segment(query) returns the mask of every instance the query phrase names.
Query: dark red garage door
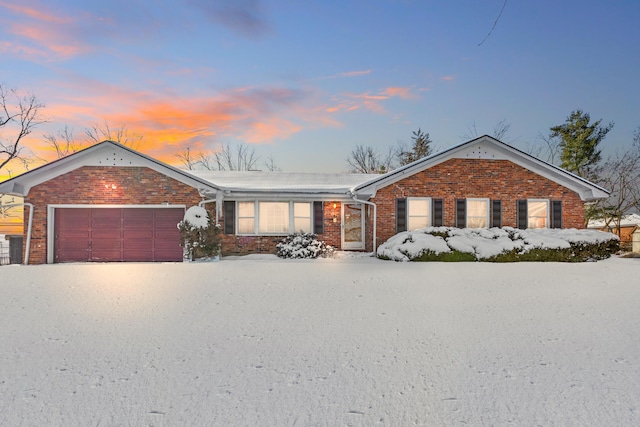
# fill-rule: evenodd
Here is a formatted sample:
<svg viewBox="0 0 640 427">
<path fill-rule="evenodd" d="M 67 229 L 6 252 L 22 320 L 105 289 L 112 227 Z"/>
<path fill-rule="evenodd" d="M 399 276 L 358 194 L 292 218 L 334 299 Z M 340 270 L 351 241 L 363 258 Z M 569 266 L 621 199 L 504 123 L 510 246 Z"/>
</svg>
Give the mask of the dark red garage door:
<svg viewBox="0 0 640 427">
<path fill-rule="evenodd" d="M 179 245 L 180 234 L 176 224 L 184 218 L 184 208 L 56 208 L 55 213 L 55 253 L 54 262 L 119 261 L 181 261 L 183 257 L 182 249 Z"/>
</svg>

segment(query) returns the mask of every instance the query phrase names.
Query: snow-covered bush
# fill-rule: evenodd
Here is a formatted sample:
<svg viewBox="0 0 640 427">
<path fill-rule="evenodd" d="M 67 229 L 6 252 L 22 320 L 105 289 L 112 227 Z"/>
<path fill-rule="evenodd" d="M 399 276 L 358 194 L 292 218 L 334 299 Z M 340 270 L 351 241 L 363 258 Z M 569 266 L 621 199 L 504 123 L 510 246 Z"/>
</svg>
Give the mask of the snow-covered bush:
<svg viewBox="0 0 640 427">
<path fill-rule="evenodd" d="M 388 240 L 378 248 L 378 258 L 400 261 L 486 261 L 495 262 L 540 261 L 577 262 L 606 259 L 618 250 L 619 239 L 616 235 L 593 230 L 561 229 L 535 229 L 521 230 L 508 227 L 485 229 L 461 229 L 445 227 L 430 227 L 418 230 L 399 233 Z"/>
<path fill-rule="evenodd" d="M 334 250 L 331 246 L 327 245 L 324 241 L 318 240 L 317 235 L 312 233 L 305 233 L 301 232 L 286 236 L 281 242 L 277 244 L 277 256 L 283 258 L 307 258 L 328 257 L 332 255 Z"/>
<path fill-rule="evenodd" d="M 185 259 L 190 261 L 200 258 L 208 258 L 215 257 L 220 255 L 220 247 L 221 241 L 220 237 L 221 229 L 219 225 L 213 223 L 207 211 L 203 208 L 199 206 L 193 206 L 186 211 L 183 221 L 179 222 L 177 226 L 180 231 L 180 244 L 184 249 Z"/>
</svg>

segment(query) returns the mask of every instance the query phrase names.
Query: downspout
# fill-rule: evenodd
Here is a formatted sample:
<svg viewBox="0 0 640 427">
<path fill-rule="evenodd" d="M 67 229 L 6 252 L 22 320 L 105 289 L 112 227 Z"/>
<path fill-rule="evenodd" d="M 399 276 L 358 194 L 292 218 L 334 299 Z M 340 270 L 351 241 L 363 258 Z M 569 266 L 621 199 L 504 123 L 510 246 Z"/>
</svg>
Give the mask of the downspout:
<svg viewBox="0 0 640 427">
<path fill-rule="evenodd" d="M 30 252 L 30 247 L 32 231 L 32 227 L 34 207 L 35 206 L 31 203 L 26 202 L 21 204 L 4 205 L 3 207 L 7 208 L 23 206 L 29 206 L 29 216 L 27 232 L 27 236 L 25 252 L 25 258 L 23 262 L 24 265 L 28 265 Z"/>
<path fill-rule="evenodd" d="M 205 204 L 209 203 L 216 202 L 216 199 L 208 199 L 206 200 L 200 201 L 198 204 L 199 207 L 203 207 Z M 216 225 L 218 222 L 218 210 L 216 205 Z"/>
<path fill-rule="evenodd" d="M 373 202 L 362 200 L 357 199 L 357 195 L 351 192 L 353 200 L 357 203 L 362 203 L 368 205 L 373 206 L 373 253 L 377 258 L 377 245 L 376 247 L 377 240 L 376 236 L 377 228 L 377 205 Z"/>
<path fill-rule="evenodd" d="M 216 198 L 214 199 L 209 199 L 200 201 L 198 204 L 199 207 L 203 207 L 205 204 L 209 203 L 216 202 L 216 219 L 215 224 L 219 224 L 219 217 L 222 212 L 222 209 L 223 195 L 222 191 L 218 190 L 216 193 Z"/>
</svg>

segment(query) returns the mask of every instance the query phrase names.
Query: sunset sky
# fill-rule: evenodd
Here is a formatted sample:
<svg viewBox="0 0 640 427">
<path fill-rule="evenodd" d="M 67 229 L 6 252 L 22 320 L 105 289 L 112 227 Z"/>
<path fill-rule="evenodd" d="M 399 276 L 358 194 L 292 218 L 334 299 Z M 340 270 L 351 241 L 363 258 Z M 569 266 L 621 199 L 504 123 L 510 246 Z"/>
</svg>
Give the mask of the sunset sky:
<svg viewBox="0 0 640 427">
<path fill-rule="evenodd" d="M 194 151 L 214 150 L 220 142 L 247 143 L 264 159 L 271 155 L 282 171 L 347 171 L 346 157 L 357 144 L 370 145 L 382 152 L 398 141 L 411 142 L 412 130 L 428 131 L 436 148 L 444 149 L 472 137 L 474 123 L 478 134 L 490 133 L 501 119 L 512 125 L 505 141 L 523 150 L 540 142 L 538 135 L 563 122 L 573 109 L 580 108 L 606 123 L 616 121 L 604 144 L 606 151 L 630 143 L 634 131 L 640 124 L 640 1 L 564 0 L 509 1 L 499 0 L 372 0 L 348 1 L 208 0 L 18 1 L 0 0 L 0 80 L 6 87 L 33 94 L 47 106 L 42 111 L 48 123 L 37 128 L 27 143 L 36 156 L 50 161 L 53 157 L 43 142 L 43 136 L 69 126 L 80 140 L 84 128 L 104 121 L 144 136 L 139 151 L 178 166 L 177 153 L 189 147 Z M 13 175 L 21 171 L 17 163 L 8 168 Z"/>
</svg>

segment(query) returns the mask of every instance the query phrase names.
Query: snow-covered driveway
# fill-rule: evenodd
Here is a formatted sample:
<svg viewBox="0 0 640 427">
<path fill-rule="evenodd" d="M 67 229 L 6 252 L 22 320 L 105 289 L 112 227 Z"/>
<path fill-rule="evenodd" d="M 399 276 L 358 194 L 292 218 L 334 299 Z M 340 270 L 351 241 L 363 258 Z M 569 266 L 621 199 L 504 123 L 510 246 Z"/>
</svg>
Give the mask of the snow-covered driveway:
<svg viewBox="0 0 640 427">
<path fill-rule="evenodd" d="M 393 263 L 367 258 L 300 261 L 249 258 L 211 263 L 173 264 L 89 264 L 0 267 L 0 425 L 270 426 L 549 425 L 640 425 L 640 260 L 616 259 L 584 264 Z"/>
</svg>

